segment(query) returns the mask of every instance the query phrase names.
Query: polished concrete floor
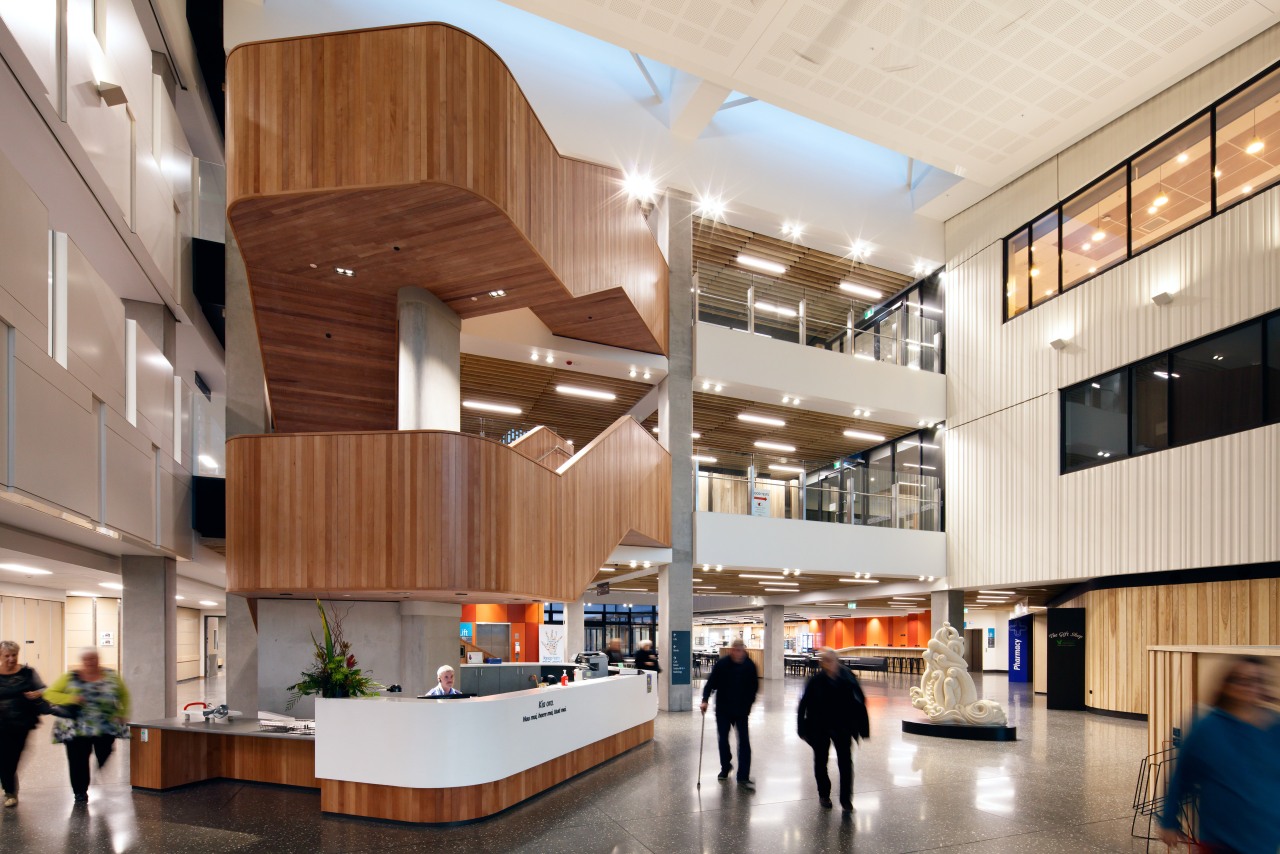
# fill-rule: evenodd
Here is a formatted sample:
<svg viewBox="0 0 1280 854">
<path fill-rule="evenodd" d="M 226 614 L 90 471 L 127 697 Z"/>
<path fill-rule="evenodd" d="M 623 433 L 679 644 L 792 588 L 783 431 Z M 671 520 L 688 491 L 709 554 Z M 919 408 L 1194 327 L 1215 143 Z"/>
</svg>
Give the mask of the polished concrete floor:
<svg viewBox="0 0 1280 854">
<path fill-rule="evenodd" d="M 872 739 L 856 750 L 855 814 L 821 809 L 811 774 L 811 751 L 794 735 L 794 712 L 803 683 L 798 677 L 767 683 L 751 717 L 756 793 L 749 794 L 716 780 L 714 721 L 709 721 L 701 790 L 696 787 L 700 717 L 695 714 L 659 714 L 654 741 L 485 822 L 446 828 L 422 828 L 320 815 L 318 792 L 232 782 L 205 783 L 162 795 L 130 792 L 127 750 L 120 750 L 92 787 L 89 807 L 73 808 L 62 749 L 49 743 L 49 724 L 33 735 L 21 771 L 22 793 L 20 807 L 0 811 L 0 852 L 354 852 L 358 851 L 685 852 L 917 852 L 984 854 L 1146 851 L 1146 841 L 1130 838 L 1131 801 L 1138 764 L 1145 750 L 1145 724 L 1081 713 L 1046 711 L 1044 700 L 998 676 L 985 676 L 984 694 L 1005 703 L 1022 740 L 1007 744 L 946 741 L 901 734 L 899 720 L 916 715 L 906 696 L 913 677 L 877 674 L 863 680 L 871 709 Z M 221 681 L 180 685 L 182 701 L 221 698 Z"/>
</svg>

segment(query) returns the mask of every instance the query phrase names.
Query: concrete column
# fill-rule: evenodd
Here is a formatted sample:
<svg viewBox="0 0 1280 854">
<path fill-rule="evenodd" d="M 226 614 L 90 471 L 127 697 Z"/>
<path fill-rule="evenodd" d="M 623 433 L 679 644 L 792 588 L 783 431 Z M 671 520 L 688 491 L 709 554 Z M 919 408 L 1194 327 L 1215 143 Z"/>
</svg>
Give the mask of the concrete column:
<svg viewBox="0 0 1280 854">
<path fill-rule="evenodd" d="M 460 430 L 460 317 L 431 293 L 419 287 L 403 287 L 398 290 L 398 328 L 399 350 L 398 385 L 398 428 L 402 430 L 429 429 L 456 431 Z"/>
<path fill-rule="evenodd" d="M 226 679 L 226 698 L 229 708 L 240 711 L 247 717 L 255 716 L 260 709 L 259 697 L 257 600 L 227 593 L 227 613 L 224 643 L 224 655 Z"/>
<path fill-rule="evenodd" d="M 668 191 L 662 203 L 667 237 L 666 245 L 669 268 L 668 374 L 659 389 L 659 439 L 671 454 L 671 476 L 672 562 L 659 570 L 658 587 L 659 633 L 657 643 L 663 673 L 659 681 L 659 708 L 666 711 L 684 711 L 692 709 L 692 684 L 672 684 L 677 668 L 672 666 L 671 657 L 673 632 L 683 632 L 692 644 L 692 585 L 694 489 L 692 459 L 693 400 L 692 253 L 692 201 L 686 193 Z M 679 670 L 690 677 L 689 648 Z"/>
<path fill-rule="evenodd" d="M 931 636 L 937 632 L 944 622 L 949 622 L 956 631 L 963 633 L 964 623 L 964 594 L 962 590 L 946 590 L 931 592 Z"/>
<path fill-rule="evenodd" d="M 784 677 L 784 661 L 785 621 L 784 617 L 785 607 L 781 605 L 767 605 L 763 607 L 764 617 L 764 646 L 763 653 L 764 665 L 762 677 L 766 679 L 779 679 Z"/>
<path fill-rule="evenodd" d="M 170 558 L 126 555 L 121 558 L 123 591 L 122 604 L 122 664 L 120 672 L 131 695 L 131 718 L 137 721 L 176 716 L 177 643 L 176 638 L 176 561 Z"/>
<path fill-rule="evenodd" d="M 566 644 L 566 654 L 572 656 L 585 650 L 585 623 L 583 602 L 579 599 L 575 599 L 564 604 L 564 613 Z"/>
<path fill-rule="evenodd" d="M 436 671 L 441 665 L 448 664 L 457 667 L 459 663 L 461 606 L 447 603 L 404 601 L 400 605 L 401 634 L 399 683 L 407 696 L 415 696 L 426 692 L 436 685 Z"/>
</svg>

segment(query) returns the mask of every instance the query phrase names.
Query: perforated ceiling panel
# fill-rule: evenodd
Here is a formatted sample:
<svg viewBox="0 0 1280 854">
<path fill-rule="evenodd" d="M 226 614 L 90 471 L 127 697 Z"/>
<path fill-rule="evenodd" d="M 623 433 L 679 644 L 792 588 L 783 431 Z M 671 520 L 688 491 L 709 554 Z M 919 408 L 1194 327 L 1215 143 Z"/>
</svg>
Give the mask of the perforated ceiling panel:
<svg viewBox="0 0 1280 854">
<path fill-rule="evenodd" d="M 989 183 L 1012 175 L 1081 135 L 1084 125 L 1107 120 L 1156 87 L 1185 75 L 1277 19 L 1264 5 L 1242 0 L 761 0 L 507 0 L 514 4 L 733 88 L 939 166 Z"/>
</svg>

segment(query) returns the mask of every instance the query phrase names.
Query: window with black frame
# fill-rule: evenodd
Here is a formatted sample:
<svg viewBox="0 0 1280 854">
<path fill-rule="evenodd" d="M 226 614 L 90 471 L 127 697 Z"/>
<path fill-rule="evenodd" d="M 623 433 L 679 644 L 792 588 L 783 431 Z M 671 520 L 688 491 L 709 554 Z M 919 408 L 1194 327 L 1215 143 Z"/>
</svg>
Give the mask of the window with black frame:
<svg viewBox="0 0 1280 854">
<path fill-rule="evenodd" d="M 1074 471 L 1128 456 L 1128 375 L 1126 369 L 1070 387 L 1062 392 L 1062 471 Z"/>
<path fill-rule="evenodd" d="M 1061 470 L 1063 474 L 1122 459 L 1238 433 L 1280 421 L 1280 311 L 1188 343 L 1120 369 L 1061 390 Z"/>
</svg>

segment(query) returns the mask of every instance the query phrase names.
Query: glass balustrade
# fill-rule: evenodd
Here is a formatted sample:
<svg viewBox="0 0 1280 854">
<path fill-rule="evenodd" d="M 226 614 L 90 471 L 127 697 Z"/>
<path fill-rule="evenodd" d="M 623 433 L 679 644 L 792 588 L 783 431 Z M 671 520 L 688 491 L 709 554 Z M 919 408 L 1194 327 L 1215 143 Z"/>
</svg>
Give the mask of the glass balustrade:
<svg viewBox="0 0 1280 854">
<path fill-rule="evenodd" d="M 822 464 L 765 455 L 746 455 L 700 449 L 694 454 L 696 505 L 698 511 L 927 531 L 942 531 L 942 493 L 940 477 L 898 473 L 860 466 Z"/>
<path fill-rule="evenodd" d="M 854 301 L 832 292 L 801 287 L 737 268 L 699 262 L 695 276 L 696 320 L 750 334 L 850 355 L 863 360 L 883 362 L 931 372 L 942 372 L 942 326 L 940 310 L 906 302 L 879 317 L 872 328 L 858 330 L 859 310 Z"/>
</svg>

